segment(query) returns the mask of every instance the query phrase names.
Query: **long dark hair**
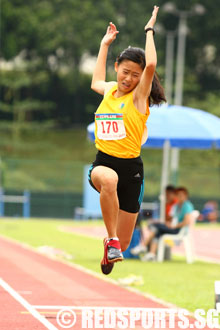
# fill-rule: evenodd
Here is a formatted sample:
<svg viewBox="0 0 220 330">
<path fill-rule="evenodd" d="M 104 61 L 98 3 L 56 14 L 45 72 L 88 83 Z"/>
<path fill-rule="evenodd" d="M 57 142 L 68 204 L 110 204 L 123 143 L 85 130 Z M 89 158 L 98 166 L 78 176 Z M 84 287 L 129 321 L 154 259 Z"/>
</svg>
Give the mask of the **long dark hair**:
<svg viewBox="0 0 220 330">
<path fill-rule="evenodd" d="M 146 65 L 145 57 L 145 53 L 143 49 L 136 47 L 132 47 L 130 46 L 123 51 L 122 51 L 120 55 L 118 56 L 116 60 L 119 66 L 124 60 L 129 60 L 134 62 L 140 65 L 140 66 L 144 71 L 144 69 Z M 159 77 L 156 71 L 155 72 L 154 77 L 152 83 L 152 87 L 151 92 L 149 98 L 149 105 L 154 105 L 154 104 L 158 105 L 163 102 L 166 102 L 166 99 L 163 87 L 162 86 Z"/>
</svg>

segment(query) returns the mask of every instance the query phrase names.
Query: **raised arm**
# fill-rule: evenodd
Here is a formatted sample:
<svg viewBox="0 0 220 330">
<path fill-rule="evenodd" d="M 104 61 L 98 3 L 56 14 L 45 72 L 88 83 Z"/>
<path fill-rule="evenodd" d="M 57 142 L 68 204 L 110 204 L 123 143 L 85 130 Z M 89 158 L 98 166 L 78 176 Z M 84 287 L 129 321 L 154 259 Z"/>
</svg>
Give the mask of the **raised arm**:
<svg viewBox="0 0 220 330">
<path fill-rule="evenodd" d="M 106 83 L 106 64 L 108 52 L 108 49 L 111 43 L 115 40 L 117 35 L 120 32 L 116 30 L 116 26 L 111 22 L 110 22 L 108 27 L 106 33 L 101 42 L 99 51 L 96 64 L 93 75 L 92 79 L 91 88 L 92 89 L 98 93 L 102 95 L 104 95 L 105 90 L 108 83 Z"/>
<path fill-rule="evenodd" d="M 146 33 L 145 53 L 146 65 L 141 77 L 140 81 L 136 88 L 134 92 L 134 102 L 139 111 L 145 113 L 146 109 L 146 102 L 150 94 L 153 79 L 156 68 L 157 62 L 157 57 L 156 50 L 154 42 L 153 30 L 149 29 Z M 158 14 L 159 7 L 155 6 L 154 7 L 154 11 L 153 9 L 152 15 L 145 27 L 145 30 L 149 28 L 153 28 L 156 22 L 157 12 Z"/>
</svg>

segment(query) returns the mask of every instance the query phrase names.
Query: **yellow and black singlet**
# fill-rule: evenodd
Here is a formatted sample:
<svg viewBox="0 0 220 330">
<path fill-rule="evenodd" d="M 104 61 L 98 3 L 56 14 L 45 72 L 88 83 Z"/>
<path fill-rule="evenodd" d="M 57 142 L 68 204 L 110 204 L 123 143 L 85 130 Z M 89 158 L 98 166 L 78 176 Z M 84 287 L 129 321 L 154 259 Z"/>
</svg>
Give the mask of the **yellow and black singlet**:
<svg viewBox="0 0 220 330">
<path fill-rule="evenodd" d="M 146 127 L 146 122 L 150 113 L 148 102 L 146 105 L 146 114 L 142 114 L 135 106 L 133 102 L 133 91 L 121 97 L 117 98 L 114 95 L 117 89 L 117 84 L 110 89 L 110 90 L 104 97 L 95 114 L 95 138 L 96 148 L 101 151 L 112 156 L 122 158 L 135 158 L 140 155 L 142 138 Z"/>
</svg>

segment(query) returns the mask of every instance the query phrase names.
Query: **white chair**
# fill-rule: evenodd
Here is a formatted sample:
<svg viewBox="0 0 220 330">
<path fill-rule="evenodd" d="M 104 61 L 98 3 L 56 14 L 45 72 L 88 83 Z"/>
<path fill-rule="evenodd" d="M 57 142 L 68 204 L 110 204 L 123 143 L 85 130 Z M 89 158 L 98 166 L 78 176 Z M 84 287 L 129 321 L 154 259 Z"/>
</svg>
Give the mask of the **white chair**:
<svg viewBox="0 0 220 330">
<path fill-rule="evenodd" d="M 194 251 L 192 235 L 192 228 L 194 225 L 200 213 L 196 210 L 195 210 L 191 212 L 191 219 L 190 224 L 188 228 L 184 227 L 180 230 L 178 234 L 165 234 L 161 236 L 158 243 L 157 260 L 159 262 L 163 262 L 164 258 L 165 249 L 166 243 L 166 241 L 172 241 L 175 243 L 179 242 L 183 242 L 185 250 L 186 259 L 187 263 L 193 263 L 195 258 L 194 257 Z"/>
</svg>

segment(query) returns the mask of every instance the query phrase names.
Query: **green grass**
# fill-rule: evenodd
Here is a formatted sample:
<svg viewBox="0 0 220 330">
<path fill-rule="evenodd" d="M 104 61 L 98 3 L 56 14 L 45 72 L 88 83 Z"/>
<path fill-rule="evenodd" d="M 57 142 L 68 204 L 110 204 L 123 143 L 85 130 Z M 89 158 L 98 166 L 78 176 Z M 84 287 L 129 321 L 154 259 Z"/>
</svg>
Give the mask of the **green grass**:
<svg viewBox="0 0 220 330">
<path fill-rule="evenodd" d="M 146 293 L 151 294 L 166 301 L 187 309 L 193 312 L 196 309 L 201 308 L 207 310 L 214 307 L 214 281 L 220 279 L 219 270 L 220 265 L 212 263 L 200 262 L 196 262 L 191 265 L 186 264 L 185 259 L 181 258 L 174 258 L 174 260 L 165 262 L 161 264 L 157 263 L 142 263 L 138 260 L 128 260 L 116 265 L 113 272 L 108 277 L 114 279 L 126 277 L 131 274 L 139 275 L 143 277 L 144 281 L 144 285 L 136 287 L 140 291 Z M 47 245 L 59 248 L 63 250 L 67 253 L 73 255 L 73 262 L 87 268 L 100 274 L 100 261 L 103 251 L 102 244 L 102 240 L 93 238 L 87 238 L 77 234 L 61 232 L 59 229 L 59 225 L 84 226 L 91 226 L 102 225 L 102 222 L 85 222 L 46 220 L 33 220 L 10 219 L 6 220 L 0 220 L 0 233 L 5 236 L 24 242 L 36 248 L 43 245 Z"/>
</svg>

